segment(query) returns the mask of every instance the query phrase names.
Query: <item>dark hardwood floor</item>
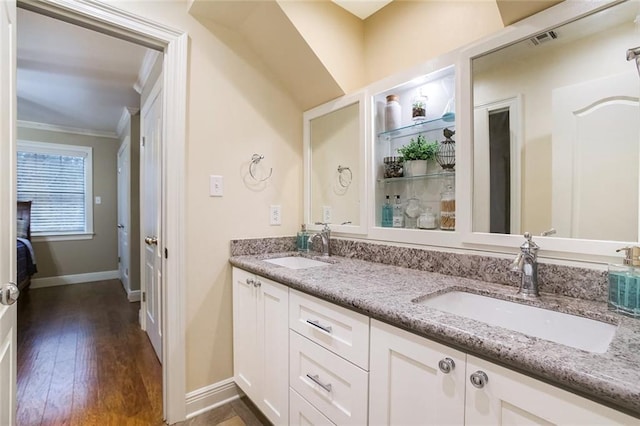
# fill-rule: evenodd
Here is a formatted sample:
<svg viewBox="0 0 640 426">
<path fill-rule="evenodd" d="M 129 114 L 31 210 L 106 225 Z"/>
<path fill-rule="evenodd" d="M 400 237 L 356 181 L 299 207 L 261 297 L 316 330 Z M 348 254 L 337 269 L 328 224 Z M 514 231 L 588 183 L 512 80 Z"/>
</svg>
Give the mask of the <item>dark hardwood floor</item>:
<svg viewBox="0 0 640 426">
<path fill-rule="evenodd" d="M 44 425 L 162 425 L 162 379 L 161 366 L 145 333 L 140 330 L 138 319 L 139 303 L 129 303 L 119 280 L 27 290 L 20 296 L 18 304 L 18 356 L 17 421 L 19 426 Z"/>
<path fill-rule="evenodd" d="M 119 280 L 27 290 L 18 299 L 18 357 L 17 426 L 55 425 L 102 426 L 162 426 L 162 375 L 161 366 L 145 333 L 140 330 L 138 318 L 139 303 L 129 303 Z M 225 426 L 256 426 L 270 424 L 251 402 L 244 397 L 178 424 L 188 426 L 214 425 Z"/>
</svg>

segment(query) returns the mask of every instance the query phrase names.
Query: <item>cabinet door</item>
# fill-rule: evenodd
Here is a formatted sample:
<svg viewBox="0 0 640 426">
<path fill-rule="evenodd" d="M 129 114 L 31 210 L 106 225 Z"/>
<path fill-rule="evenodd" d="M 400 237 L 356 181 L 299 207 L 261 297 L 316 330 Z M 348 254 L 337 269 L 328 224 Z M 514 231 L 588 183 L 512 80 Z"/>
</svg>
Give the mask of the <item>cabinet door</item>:
<svg viewBox="0 0 640 426">
<path fill-rule="evenodd" d="M 589 425 L 623 425 L 640 424 L 640 420 L 628 416 L 624 414 L 543 382 L 469 355 L 467 359 L 467 377 L 479 371 L 485 373 L 488 380 L 482 388 L 476 388 L 471 382 L 467 382 L 466 409 L 466 425 L 522 425 L 526 424 L 547 425 L 558 424 Z"/>
<path fill-rule="evenodd" d="M 465 373 L 465 354 L 461 352 L 433 342 L 416 335 L 372 319 L 371 326 L 370 378 L 369 400 L 370 425 L 462 425 L 464 421 Z M 449 373 L 443 373 L 439 368 L 439 361 L 449 357 L 455 364 Z"/>
<path fill-rule="evenodd" d="M 234 378 L 235 382 L 247 395 L 251 400 L 256 401 L 260 393 L 259 386 L 259 368 L 260 364 L 257 360 L 258 346 L 256 338 L 257 334 L 257 298 L 258 288 L 254 285 L 255 275 L 234 267 L 233 272 L 233 338 Z"/>
<path fill-rule="evenodd" d="M 289 411 L 288 398 L 289 389 L 288 376 L 289 357 L 288 326 L 288 287 L 258 276 L 257 280 L 258 290 L 258 312 L 257 337 L 258 351 L 252 355 L 252 361 L 256 364 L 260 363 L 260 372 L 261 394 L 259 399 L 254 399 L 267 418 L 276 425 L 287 424 Z"/>
</svg>

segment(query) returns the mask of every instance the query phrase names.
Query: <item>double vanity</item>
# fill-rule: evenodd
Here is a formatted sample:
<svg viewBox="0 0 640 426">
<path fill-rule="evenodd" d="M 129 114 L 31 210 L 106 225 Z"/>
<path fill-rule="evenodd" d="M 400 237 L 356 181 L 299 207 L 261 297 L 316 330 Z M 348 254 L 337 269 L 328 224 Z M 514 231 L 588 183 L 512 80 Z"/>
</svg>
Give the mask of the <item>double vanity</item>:
<svg viewBox="0 0 640 426">
<path fill-rule="evenodd" d="M 274 424 L 520 424 L 526 420 L 562 424 L 640 424 L 640 321 L 608 312 L 606 303 L 545 293 L 537 300 L 523 299 L 512 286 L 338 256 L 301 257 L 292 252 L 232 256 L 234 303 L 234 367 L 236 383 Z M 461 255 L 451 255 L 451 262 L 460 262 Z"/>
</svg>

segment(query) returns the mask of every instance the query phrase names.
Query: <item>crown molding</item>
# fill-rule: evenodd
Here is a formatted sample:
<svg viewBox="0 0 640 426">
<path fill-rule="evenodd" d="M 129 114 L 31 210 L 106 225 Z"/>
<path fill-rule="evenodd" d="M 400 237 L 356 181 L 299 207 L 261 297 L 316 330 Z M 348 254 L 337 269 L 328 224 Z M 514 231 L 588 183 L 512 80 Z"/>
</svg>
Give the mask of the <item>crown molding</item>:
<svg viewBox="0 0 640 426">
<path fill-rule="evenodd" d="M 124 129 L 131 116 L 137 114 L 140 110 L 140 108 L 134 107 L 124 107 L 120 118 L 117 125 L 117 134 L 121 139 L 123 136 Z"/>
<path fill-rule="evenodd" d="M 118 139 L 118 135 L 116 132 L 104 131 L 89 129 L 85 129 L 65 126 L 53 125 L 52 124 L 35 122 L 21 120 L 17 120 L 17 128 L 24 128 L 33 129 L 56 132 L 75 134 L 89 136 L 109 138 Z"/>
<path fill-rule="evenodd" d="M 133 87 L 137 93 L 142 94 L 142 91 L 150 75 L 154 65 L 161 53 L 155 50 L 148 49 L 145 54 L 138 74 L 138 78 L 136 82 Z"/>
</svg>

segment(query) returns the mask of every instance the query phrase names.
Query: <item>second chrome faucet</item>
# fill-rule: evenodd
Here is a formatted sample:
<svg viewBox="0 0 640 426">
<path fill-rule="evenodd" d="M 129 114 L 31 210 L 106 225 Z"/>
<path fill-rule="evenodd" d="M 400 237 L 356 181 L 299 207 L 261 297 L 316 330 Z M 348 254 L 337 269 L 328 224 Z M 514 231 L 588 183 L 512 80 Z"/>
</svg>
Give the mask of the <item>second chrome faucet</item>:
<svg viewBox="0 0 640 426">
<path fill-rule="evenodd" d="M 521 273 L 521 282 L 518 294 L 528 297 L 539 297 L 537 270 L 538 265 L 537 258 L 539 247 L 532 239 L 531 233 L 527 232 L 523 235 L 526 241 L 520 246 L 520 251 L 512 263 L 510 269 L 512 271 Z"/>
</svg>

